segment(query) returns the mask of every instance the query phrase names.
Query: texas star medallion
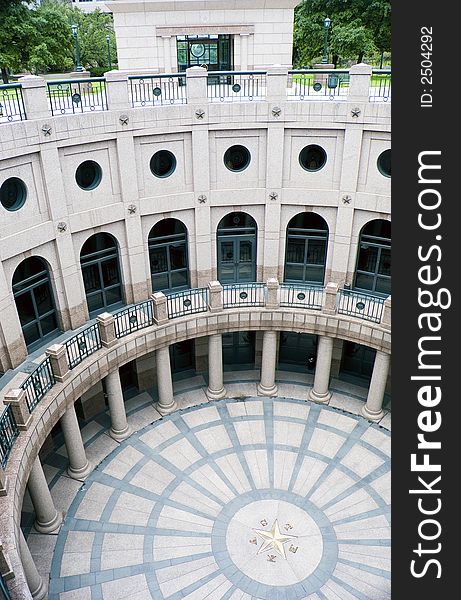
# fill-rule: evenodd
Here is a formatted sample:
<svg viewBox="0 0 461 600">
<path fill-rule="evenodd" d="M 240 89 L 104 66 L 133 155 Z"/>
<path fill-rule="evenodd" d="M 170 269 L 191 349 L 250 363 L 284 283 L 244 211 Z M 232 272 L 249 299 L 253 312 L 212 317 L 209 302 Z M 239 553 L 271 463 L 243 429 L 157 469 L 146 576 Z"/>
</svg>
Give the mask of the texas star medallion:
<svg viewBox="0 0 461 600">
<path fill-rule="evenodd" d="M 275 551 L 286 560 L 285 544 L 297 538 L 297 536 L 282 534 L 279 527 L 277 519 L 276 518 L 270 531 L 254 529 L 255 533 L 262 538 L 263 542 L 258 551 L 258 554 L 271 550 Z"/>
</svg>

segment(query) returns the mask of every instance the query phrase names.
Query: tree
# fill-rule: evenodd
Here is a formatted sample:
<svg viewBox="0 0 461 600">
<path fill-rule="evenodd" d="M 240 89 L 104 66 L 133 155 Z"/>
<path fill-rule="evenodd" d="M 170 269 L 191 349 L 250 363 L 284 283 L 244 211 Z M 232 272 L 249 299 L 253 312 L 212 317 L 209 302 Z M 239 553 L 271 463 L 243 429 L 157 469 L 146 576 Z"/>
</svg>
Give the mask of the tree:
<svg viewBox="0 0 461 600">
<path fill-rule="evenodd" d="M 323 22 L 325 17 L 331 18 L 332 22 L 329 34 L 328 46 L 336 64 L 338 57 L 361 62 L 365 56 L 372 57 L 391 51 L 391 5 L 390 0 L 305 0 L 297 8 L 295 12 L 294 47 L 293 62 L 297 67 L 314 62 L 319 62 L 322 55 L 324 34 Z"/>
<path fill-rule="evenodd" d="M 110 43 L 111 62 L 113 66 L 117 61 L 115 34 L 113 28 L 113 20 L 112 16 L 97 9 L 93 12 L 86 14 L 76 8 L 71 8 L 68 12 L 68 21 L 70 25 L 74 23 L 78 25 L 78 36 L 81 60 L 82 65 L 86 68 L 97 67 L 108 68 L 108 54 L 106 36 L 109 35 Z"/>
</svg>

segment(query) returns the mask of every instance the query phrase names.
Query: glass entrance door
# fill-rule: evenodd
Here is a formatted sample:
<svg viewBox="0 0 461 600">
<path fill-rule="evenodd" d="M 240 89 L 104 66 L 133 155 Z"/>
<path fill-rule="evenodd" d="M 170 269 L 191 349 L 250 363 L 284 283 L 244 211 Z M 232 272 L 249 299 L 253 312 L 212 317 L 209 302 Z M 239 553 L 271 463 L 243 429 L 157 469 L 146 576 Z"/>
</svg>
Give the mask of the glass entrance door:
<svg viewBox="0 0 461 600">
<path fill-rule="evenodd" d="M 312 334 L 302 334 L 282 331 L 280 334 L 279 359 L 279 365 L 283 365 L 299 367 L 301 371 L 307 371 L 312 372 L 315 366 L 317 351 L 317 336 Z"/>
<path fill-rule="evenodd" d="M 255 359 L 255 336 L 254 332 L 233 332 L 231 333 L 226 333 L 222 335 L 223 359 L 224 368 L 228 368 L 232 369 L 238 366 L 241 368 L 253 368 Z"/>
<path fill-rule="evenodd" d="M 188 67 L 206 65 L 209 71 L 228 71 L 232 70 L 232 39 L 230 35 L 190 35 L 177 37 L 177 52 L 178 72 L 184 72 Z"/>
<path fill-rule="evenodd" d="M 221 283 L 228 283 L 251 282 L 255 281 L 256 277 L 255 244 L 255 240 L 251 238 L 241 238 L 237 237 L 233 238 L 218 239 L 219 249 L 218 278 Z"/>
</svg>

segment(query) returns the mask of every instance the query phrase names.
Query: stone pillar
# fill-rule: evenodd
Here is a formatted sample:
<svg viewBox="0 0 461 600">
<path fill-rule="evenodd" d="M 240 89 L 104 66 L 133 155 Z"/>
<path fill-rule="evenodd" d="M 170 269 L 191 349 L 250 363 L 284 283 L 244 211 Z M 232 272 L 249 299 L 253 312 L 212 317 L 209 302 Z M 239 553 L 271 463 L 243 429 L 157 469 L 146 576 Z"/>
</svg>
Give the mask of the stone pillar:
<svg viewBox="0 0 461 600">
<path fill-rule="evenodd" d="M 279 105 L 287 99 L 288 72 L 287 68 L 280 65 L 273 65 L 267 68 L 267 73 L 266 78 L 267 84 L 266 99 L 270 102 Z"/>
<path fill-rule="evenodd" d="M 87 459 L 80 430 L 76 414 L 74 405 L 71 405 L 61 417 L 60 421 L 63 432 L 66 447 L 69 460 L 69 465 L 67 471 L 69 476 L 74 479 L 83 480 L 88 476 L 92 469 L 92 466 Z"/>
<path fill-rule="evenodd" d="M 24 77 L 19 78 L 18 83 L 21 83 L 25 112 L 28 120 L 38 119 L 45 120 L 52 117 L 48 99 L 46 94 L 47 86 L 45 79 L 37 76 L 29 75 Z"/>
<path fill-rule="evenodd" d="M 208 291 L 209 303 L 208 308 L 210 312 L 219 312 L 223 310 L 223 287 L 219 281 L 211 281 L 208 285 Z"/>
<path fill-rule="evenodd" d="M 208 336 L 208 358 L 209 384 L 206 393 L 207 397 L 211 400 L 217 400 L 223 398 L 226 394 L 223 382 L 223 366 L 222 343 L 222 334 L 217 334 Z"/>
<path fill-rule="evenodd" d="M 316 366 L 314 378 L 314 385 L 309 394 L 309 399 L 318 403 L 327 403 L 331 397 L 331 392 L 329 391 L 330 373 L 334 340 L 333 338 L 324 336 L 318 336 L 318 344 Z"/>
<path fill-rule="evenodd" d="M 120 442 L 129 437 L 132 432 L 131 427 L 128 425 L 125 408 L 122 390 L 119 372 L 118 369 L 107 375 L 105 379 L 105 384 L 110 413 L 111 422 L 110 435 L 114 440 Z"/>
<path fill-rule="evenodd" d="M 350 80 L 348 102 L 369 102 L 370 87 L 372 71 L 372 67 L 364 63 L 360 63 L 350 67 Z"/>
<path fill-rule="evenodd" d="M 390 355 L 380 351 L 377 351 L 376 353 L 372 376 L 370 384 L 366 403 L 362 408 L 362 412 L 363 416 L 372 421 L 378 422 L 384 415 L 382 407 L 390 363 Z"/>
<path fill-rule="evenodd" d="M 171 373 L 169 347 L 165 346 L 166 347 L 159 348 L 156 352 L 157 380 L 158 392 L 158 403 L 156 408 L 161 415 L 166 415 L 174 412 L 177 408 L 177 404 L 174 398 L 173 393 L 172 377 Z"/>
<path fill-rule="evenodd" d="M 117 70 L 113 70 L 105 73 L 104 74 L 106 81 L 107 105 L 109 110 L 120 110 L 118 111 L 126 110 L 131 107 L 128 88 L 128 74 L 125 72 Z"/>
<path fill-rule="evenodd" d="M 27 430 L 32 417 L 27 406 L 26 397 L 26 392 L 21 388 L 16 388 L 8 391 L 4 396 L 3 401 L 5 405 L 10 404 L 12 413 L 19 430 Z"/>
<path fill-rule="evenodd" d="M 172 72 L 172 64 L 171 49 L 170 42 L 171 36 L 165 36 L 161 39 L 163 39 L 164 64 L 164 72 L 168 74 Z"/>
<path fill-rule="evenodd" d="M 63 515 L 56 510 L 39 457 L 37 456 L 32 466 L 27 485 L 35 511 L 35 522 L 34 527 L 40 533 L 51 533 L 59 529 L 62 522 Z"/>
<path fill-rule="evenodd" d="M 264 331 L 263 336 L 262 362 L 261 371 L 261 380 L 257 387 L 258 395 L 271 396 L 277 395 L 277 386 L 275 382 L 275 375 L 277 351 L 277 331 Z"/>
<path fill-rule="evenodd" d="M 338 289 L 338 285 L 335 283 L 328 283 L 325 289 L 324 299 L 324 303 L 322 307 L 322 312 L 329 314 L 336 314 L 336 308 Z"/>
<path fill-rule="evenodd" d="M 0 573 L 3 577 L 4 581 L 14 578 L 14 573 L 11 567 L 10 561 L 9 557 L 5 551 L 2 543 L 0 540 Z"/>
<path fill-rule="evenodd" d="M 389 330 L 391 330 L 391 296 L 389 296 L 384 302 L 383 314 L 382 315 L 381 321 L 381 325 L 384 329 Z"/>
<path fill-rule="evenodd" d="M 58 382 L 62 382 L 66 379 L 70 372 L 67 358 L 66 347 L 61 344 L 55 344 L 46 349 L 46 354 L 50 359 L 51 366 L 55 380 Z"/>
<path fill-rule="evenodd" d="M 117 341 L 115 330 L 115 317 L 110 313 L 107 312 L 99 314 L 96 318 L 102 344 L 103 347 L 107 348 L 113 346 Z"/>
<path fill-rule="evenodd" d="M 43 600 L 48 597 L 47 585 L 40 575 L 37 569 L 21 529 L 19 529 L 18 537 L 19 547 L 19 552 L 23 569 L 30 592 L 34 600 Z"/>
<path fill-rule="evenodd" d="M 187 98 L 187 102 L 194 105 L 203 104 L 203 109 L 206 110 L 208 106 L 207 89 L 207 81 L 208 73 L 207 69 L 197 66 L 186 69 L 187 84 L 186 88 Z"/>
<path fill-rule="evenodd" d="M 248 47 L 249 33 L 240 33 L 240 71 L 248 71 Z"/>
<path fill-rule="evenodd" d="M 167 299 L 165 295 L 161 292 L 157 292 L 152 294 L 151 298 L 153 305 L 153 318 L 156 325 L 162 325 L 168 322 Z"/>
<path fill-rule="evenodd" d="M 266 302 L 265 307 L 268 309 L 277 309 L 280 307 L 279 290 L 280 288 L 279 281 L 275 278 L 268 279 L 266 284 L 267 292 Z"/>
</svg>

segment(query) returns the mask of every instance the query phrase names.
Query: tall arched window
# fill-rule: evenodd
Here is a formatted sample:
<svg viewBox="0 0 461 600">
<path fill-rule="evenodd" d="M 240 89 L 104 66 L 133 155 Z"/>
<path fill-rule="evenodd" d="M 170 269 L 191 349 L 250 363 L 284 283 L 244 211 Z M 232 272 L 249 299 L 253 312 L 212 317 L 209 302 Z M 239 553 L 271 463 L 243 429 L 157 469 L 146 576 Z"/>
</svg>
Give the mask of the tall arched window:
<svg viewBox="0 0 461 600">
<path fill-rule="evenodd" d="M 189 276 L 187 239 L 187 230 L 184 224 L 177 219 L 169 218 L 160 221 L 150 230 L 148 241 L 150 266 L 153 291 L 172 292 L 188 289 L 190 285 Z"/>
<path fill-rule="evenodd" d="M 19 264 L 13 275 L 12 284 L 13 293 L 25 341 L 27 346 L 36 345 L 50 334 L 58 330 L 58 324 L 55 305 L 48 267 L 45 261 L 38 257 L 30 257 Z"/>
<path fill-rule="evenodd" d="M 359 244 L 357 264 L 354 284 L 354 288 L 375 293 L 379 295 L 388 296 L 391 292 L 391 225 L 390 221 L 379 219 L 368 222 L 361 230 Z"/>
<path fill-rule="evenodd" d="M 250 215 L 240 212 L 234 212 L 223 217 L 218 225 L 217 232 L 217 238 L 218 278 L 221 283 L 256 282 L 256 250 L 257 228 L 256 222 Z"/>
<path fill-rule="evenodd" d="M 84 243 L 80 255 L 80 260 L 89 314 L 111 307 L 113 309 L 122 304 L 122 288 L 120 272 L 118 248 L 115 238 L 108 233 L 99 233 L 92 236 Z"/>
<path fill-rule="evenodd" d="M 289 221 L 287 228 L 284 281 L 293 283 L 302 282 L 314 284 L 324 284 L 328 238 L 328 227 L 326 222 L 320 215 L 310 212 L 305 212 L 297 215 Z"/>
</svg>

